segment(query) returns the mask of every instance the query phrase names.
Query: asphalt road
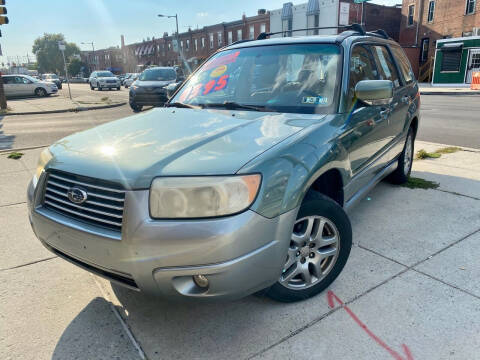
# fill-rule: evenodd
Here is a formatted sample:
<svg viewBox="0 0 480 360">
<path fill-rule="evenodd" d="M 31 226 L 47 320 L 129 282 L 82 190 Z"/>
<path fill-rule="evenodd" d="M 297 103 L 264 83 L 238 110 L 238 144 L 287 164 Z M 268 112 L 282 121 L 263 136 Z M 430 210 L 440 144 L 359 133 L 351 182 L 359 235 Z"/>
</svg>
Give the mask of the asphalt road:
<svg viewBox="0 0 480 360">
<path fill-rule="evenodd" d="M 127 105 L 122 107 L 76 113 L 69 113 L 0 117 L 0 149 L 6 149 L 23 148 L 49 144 L 70 134 L 110 121 L 131 115 L 132 111 Z M 422 100 L 422 116 L 418 136 L 419 140 L 480 149 L 480 96 L 453 96 L 423 95 Z M 88 87 L 81 86 L 83 91 L 90 91 Z"/>
<path fill-rule="evenodd" d="M 417 138 L 420 140 L 451 145 L 462 146 L 480 149 L 480 96 L 450 96 L 428 95 L 422 95 L 421 100 L 421 118 L 419 130 Z"/>
</svg>

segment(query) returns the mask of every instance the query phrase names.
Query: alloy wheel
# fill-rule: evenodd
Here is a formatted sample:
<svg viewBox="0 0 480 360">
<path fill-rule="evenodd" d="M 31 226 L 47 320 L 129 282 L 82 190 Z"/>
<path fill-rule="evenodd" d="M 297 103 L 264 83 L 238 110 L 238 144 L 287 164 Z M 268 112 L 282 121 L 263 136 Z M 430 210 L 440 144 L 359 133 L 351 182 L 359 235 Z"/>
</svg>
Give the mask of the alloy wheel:
<svg viewBox="0 0 480 360">
<path fill-rule="evenodd" d="M 287 257 L 279 283 L 290 289 L 297 290 L 302 290 L 315 285 L 325 278 L 334 266 L 340 251 L 340 236 L 338 230 L 330 219 L 320 216 L 309 216 L 297 220 L 294 225 L 293 231 Z"/>
</svg>

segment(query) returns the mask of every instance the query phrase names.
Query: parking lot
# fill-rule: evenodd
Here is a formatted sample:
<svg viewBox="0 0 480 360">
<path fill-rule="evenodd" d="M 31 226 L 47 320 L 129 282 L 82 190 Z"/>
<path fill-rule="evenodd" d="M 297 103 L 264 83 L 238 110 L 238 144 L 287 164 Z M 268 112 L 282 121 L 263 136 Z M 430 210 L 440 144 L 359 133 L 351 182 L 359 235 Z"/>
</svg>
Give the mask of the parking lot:
<svg viewBox="0 0 480 360">
<path fill-rule="evenodd" d="M 478 254 L 480 250 L 480 156 L 479 150 L 465 149 L 436 159 L 415 161 L 413 176 L 440 183 L 437 189 L 413 189 L 381 183 L 350 212 L 354 233 L 354 246 L 346 268 L 329 290 L 307 301 L 291 304 L 278 303 L 261 296 L 250 296 L 240 301 L 215 303 L 173 303 L 120 288 L 55 257 L 41 246 L 28 224 L 25 200 L 26 185 L 36 166 L 37 150 L 26 151 L 20 160 L 8 159 L 4 154 L 0 154 L 0 244 L 4 250 L 1 254 L 0 290 L 0 359 L 169 359 L 173 358 L 220 359 L 235 357 L 241 359 L 325 359 L 477 359 L 480 348 L 480 298 Z M 416 149 L 434 150 L 444 146 L 416 141 Z"/>
</svg>

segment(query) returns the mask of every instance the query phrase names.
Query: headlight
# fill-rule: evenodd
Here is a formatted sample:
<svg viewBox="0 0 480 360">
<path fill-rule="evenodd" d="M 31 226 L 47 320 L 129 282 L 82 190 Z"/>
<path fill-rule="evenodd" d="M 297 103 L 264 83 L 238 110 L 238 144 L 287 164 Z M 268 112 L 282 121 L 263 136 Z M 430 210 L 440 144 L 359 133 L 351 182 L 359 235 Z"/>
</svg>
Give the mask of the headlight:
<svg viewBox="0 0 480 360">
<path fill-rule="evenodd" d="M 261 181 L 261 177 L 258 173 L 253 175 L 237 176 L 179 177 L 155 178 L 150 189 L 150 213 L 153 218 L 200 218 L 222 216 L 238 213 L 248 208 L 255 200 Z"/>
<path fill-rule="evenodd" d="M 33 178 L 33 183 L 35 188 L 40 177 L 40 176 L 44 170 L 44 168 L 46 165 L 53 157 L 49 149 L 47 148 L 41 152 L 38 162 L 35 174 Z"/>
</svg>

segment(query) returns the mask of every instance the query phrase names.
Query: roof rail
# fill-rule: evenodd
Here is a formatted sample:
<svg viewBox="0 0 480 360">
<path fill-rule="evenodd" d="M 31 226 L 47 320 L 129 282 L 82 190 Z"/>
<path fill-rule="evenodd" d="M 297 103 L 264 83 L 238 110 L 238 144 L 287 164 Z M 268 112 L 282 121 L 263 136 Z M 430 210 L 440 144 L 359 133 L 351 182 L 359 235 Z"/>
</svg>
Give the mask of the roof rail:
<svg viewBox="0 0 480 360">
<path fill-rule="evenodd" d="M 369 32 L 366 33 L 366 35 L 374 36 L 378 36 L 383 38 L 386 39 L 391 39 L 386 31 L 382 29 L 377 29 L 377 30 Z"/>
<path fill-rule="evenodd" d="M 342 26 L 322 27 L 316 27 L 297 29 L 275 32 L 271 32 L 269 33 L 263 32 L 258 35 L 257 40 L 262 40 L 272 35 L 289 33 L 301 31 L 315 30 L 336 29 L 340 29 L 351 30 L 361 35 L 365 35 L 366 33 L 362 25 L 358 24 L 353 24 L 349 25 Z"/>
</svg>

